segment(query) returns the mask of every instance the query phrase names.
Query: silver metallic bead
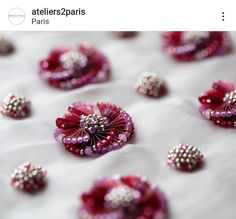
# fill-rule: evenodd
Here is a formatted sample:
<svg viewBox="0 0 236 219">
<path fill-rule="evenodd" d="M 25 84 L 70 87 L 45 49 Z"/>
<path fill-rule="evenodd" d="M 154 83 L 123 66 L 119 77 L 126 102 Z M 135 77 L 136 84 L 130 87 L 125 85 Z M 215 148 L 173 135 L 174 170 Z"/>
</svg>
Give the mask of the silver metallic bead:
<svg viewBox="0 0 236 219">
<path fill-rule="evenodd" d="M 203 162 L 203 156 L 201 152 L 195 147 L 190 145 L 182 144 L 179 145 L 174 147 L 168 152 L 167 163 L 171 166 L 177 169 L 185 171 L 193 170 L 195 168 L 200 164 Z"/>
<path fill-rule="evenodd" d="M 119 185 L 115 187 L 107 194 L 106 193 L 105 200 L 112 208 L 125 207 L 129 206 L 129 205 L 140 197 L 140 192 L 129 187 L 130 186 L 123 185 Z"/>
<path fill-rule="evenodd" d="M 76 70 L 80 69 L 80 68 L 85 66 L 87 62 L 87 57 L 82 54 L 79 52 L 71 50 L 71 51 L 66 52 L 61 55 L 60 57 L 60 61 L 62 64 L 63 68 L 68 69 L 75 68 Z"/>
<path fill-rule="evenodd" d="M 31 106 L 30 101 L 27 101 L 26 98 L 20 95 L 16 94 L 9 94 L 3 101 L 1 104 L 0 108 L 0 112 L 4 114 L 5 115 L 15 118 L 20 118 L 28 116 L 30 112 L 30 108 Z"/>
</svg>

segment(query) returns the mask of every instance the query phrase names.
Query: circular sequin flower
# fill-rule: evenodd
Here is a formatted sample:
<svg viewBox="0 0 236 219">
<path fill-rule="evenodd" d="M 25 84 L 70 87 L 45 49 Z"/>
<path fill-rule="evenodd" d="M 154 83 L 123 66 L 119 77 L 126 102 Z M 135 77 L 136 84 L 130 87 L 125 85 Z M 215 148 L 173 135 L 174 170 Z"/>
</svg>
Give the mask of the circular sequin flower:
<svg viewBox="0 0 236 219">
<path fill-rule="evenodd" d="M 185 171 L 190 171 L 198 167 L 199 167 L 199 165 L 203 163 L 203 156 L 201 152 L 195 147 L 190 145 L 183 144 L 179 144 L 181 145 L 175 146 L 168 152 L 167 163 L 171 166 L 177 169 Z"/>
<path fill-rule="evenodd" d="M 92 105 L 81 102 L 78 102 L 71 105 L 68 109 L 69 113 L 62 117 L 56 119 L 57 130 L 56 128 L 54 135 L 57 141 L 65 146 L 68 151 L 76 155 L 81 156 L 90 156 L 102 154 L 106 153 L 115 149 L 118 149 L 124 145 L 130 138 L 134 130 L 134 126 L 131 117 L 124 111 L 120 108 L 112 104 L 106 103 L 97 103 L 96 105 Z"/>
<path fill-rule="evenodd" d="M 204 32 L 198 31 L 184 31 L 182 32 L 168 32 L 163 35 L 164 47 L 167 52 L 176 59 L 180 61 L 190 61 L 204 59 L 208 57 L 225 54 L 231 51 L 232 45 L 229 34 L 226 32 L 216 32 L 202 31 Z"/>
<path fill-rule="evenodd" d="M 30 101 L 26 100 L 26 98 L 20 95 L 16 94 L 9 94 L 3 101 L 1 104 L 0 109 L 1 113 L 5 115 L 9 116 L 13 118 L 20 118 L 27 117 L 30 113 L 31 104 Z"/>
<path fill-rule="evenodd" d="M 1 35 L 0 36 L 0 55 L 7 55 L 13 52 L 14 51 L 14 47 L 12 43 L 7 39 L 5 38 Z"/>
<path fill-rule="evenodd" d="M 218 81 L 214 83 L 213 82 L 212 88 L 204 93 L 199 97 L 199 100 L 201 104 L 199 108 L 199 109 L 201 113 L 206 119 L 210 120 L 215 123 L 215 124 L 223 127 L 236 128 L 236 87 L 233 83 L 225 81 Z"/>
<path fill-rule="evenodd" d="M 41 61 L 40 64 L 40 74 L 43 79 L 51 86 L 62 89 L 71 89 L 78 88 L 87 84 L 94 83 L 103 82 L 107 80 L 109 76 L 110 71 L 110 67 L 107 58 L 103 54 L 93 47 L 87 44 L 83 44 L 76 49 L 62 48 L 54 49 L 50 54 L 48 58 Z"/>
<path fill-rule="evenodd" d="M 33 165 L 29 162 L 28 162 L 21 165 L 14 169 L 14 170 L 11 177 L 12 177 L 11 183 L 13 187 L 19 189 L 19 190 L 23 190 L 29 192 L 30 192 L 43 188 L 46 184 L 46 177 L 47 173 L 46 172 L 42 167 Z"/>
<path fill-rule="evenodd" d="M 156 187 L 151 186 L 149 182 L 144 179 L 144 178 L 136 176 L 115 176 L 101 179 L 96 181 L 90 191 L 83 193 L 81 197 L 82 205 L 79 211 L 79 219 L 139 219 L 143 218 L 148 219 L 155 219 L 159 218 L 164 219 L 167 215 L 167 202 L 164 196 L 160 190 Z"/>
<path fill-rule="evenodd" d="M 137 92 L 144 95 L 156 98 L 166 94 L 167 93 L 167 89 L 166 82 L 159 77 L 155 72 L 143 72 L 138 78 L 136 83 L 134 87 Z"/>
</svg>

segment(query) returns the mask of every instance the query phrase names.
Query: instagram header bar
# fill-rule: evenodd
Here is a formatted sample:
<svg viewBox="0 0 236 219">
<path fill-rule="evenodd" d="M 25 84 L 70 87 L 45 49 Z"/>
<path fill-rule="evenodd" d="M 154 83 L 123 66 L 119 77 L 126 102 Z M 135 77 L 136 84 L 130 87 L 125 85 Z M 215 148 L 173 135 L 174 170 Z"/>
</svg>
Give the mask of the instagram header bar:
<svg viewBox="0 0 236 219">
<path fill-rule="evenodd" d="M 34 1 L 22 0 L 20 1 L 10 1 L 4 2 L 0 9 L 0 18 L 1 30 L 46 31 L 46 30 L 63 31 L 71 31 L 78 30 L 82 31 L 97 30 L 101 31 L 106 30 L 135 30 L 133 31 L 142 30 L 146 31 L 157 30 L 167 31 L 170 30 L 236 30 L 236 14 L 230 0 L 221 1 L 217 0 L 200 0 L 196 1 L 182 0 L 175 1 L 171 0 L 157 1 L 159 0 L 141 0 L 137 1 L 131 0 L 121 0 L 117 1 L 107 0 L 90 0 L 64 1 L 60 0 L 56 1 Z"/>
</svg>

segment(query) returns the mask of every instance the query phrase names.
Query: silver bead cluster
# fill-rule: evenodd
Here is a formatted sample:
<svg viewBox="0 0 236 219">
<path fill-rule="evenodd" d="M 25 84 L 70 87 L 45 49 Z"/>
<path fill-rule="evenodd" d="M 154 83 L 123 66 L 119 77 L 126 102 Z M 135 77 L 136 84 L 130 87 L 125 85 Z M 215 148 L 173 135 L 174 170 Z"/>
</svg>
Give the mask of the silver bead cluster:
<svg viewBox="0 0 236 219">
<path fill-rule="evenodd" d="M 184 170 L 190 170 L 194 169 L 197 165 L 201 163 L 203 159 L 203 156 L 201 152 L 195 147 L 190 145 L 181 144 L 172 148 L 168 153 L 168 157 L 167 163 L 173 167 L 177 169 Z"/>
<path fill-rule="evenodd" d="M 3 101 L 0 107 L 0 111 L 4 114 L 13 117 L 18 118 L 27 116 L 27 112 L 29 112 L 30 102 L 26 100 L 26 98 L 20 95 L 16 94 L 9 94 Z M 27 108 L 29 109 L 26 109 Z"/>
<path fill-rule="evenodd" d="M 12 183 L 13 187 L 21 190 L 25 190 L 30 189 L 28 190 L 37 189 L 43 186 L 43 184 L 45 184 L 46 171 L 40 166 L 35 166 L 29 162 L 27 162 L 23 164 L 14 169 L 11 178 L 12 176 Z M 25 186 L 28 185 L 28 187 Z"/>
<path fill-rule="evenodd" d="M 223 99 L 224 102 L 230 104 L 235 104 L 236 102 L 236 90 L 234 90 L 230 92 L 225 94 L 224 98 Z"/>
<path fill-rule="evenodd" d="M 209 32 L 205 31 L 184 31 L 182 35 L 182 39 L 181 39 L 183 43 L 194 43 L 198 44 L 203 42 L 205 39 L 209 38 Z"/>
<path fill-rule="evenodd" d="M 107 117 L 102 117 L 96 114 L 92 114 L 85 116 L 86 115 L 82 115 L 80 121 L 80 127 L 86 130 L 90 133 L 95 133 L 97 131 L 104 131 L 106 126 L 107 126 L 108 122 L 108 121 Z"/>
<path fill-rule="evenodd" d="M 60 62 L 61 62 L 64 69 L 68 69 L 75 68 L 76 70 L 80 69 L 80 68 L 85 66 L 87 62 L 87 60 L 86 56 L 85 56 L 79 52 L 75 51 L 70 51 L 63 53 L 60 57 Z"/>
<path fill-rule="evenodd" d="M 0 35 L 0 55 L 6 55 L 12 52 L 13 52 L 14 48 L 11 42 L 3 37 L 3 36 Z"/>
<path fill-rule="evenodd" d="M 140 197 L 140 192 L 129 187 L 130 186 L 123 185 L 119 185 L 115 187 L 107 194 L 106 193 L 105 200 L 112 208 L 125 207 L 129 206 L 129 205 Z"/>
<path fill-rule="evenodd" d="M 143 72 L 138 78 L 136 83 L 134 87 L 137 91 L 139 93 L 149 96 L 157 97 L 160 95 L 160 91 L 163 85 L 164 87 L 165 83 L 155 72 Z"/>
</svg>

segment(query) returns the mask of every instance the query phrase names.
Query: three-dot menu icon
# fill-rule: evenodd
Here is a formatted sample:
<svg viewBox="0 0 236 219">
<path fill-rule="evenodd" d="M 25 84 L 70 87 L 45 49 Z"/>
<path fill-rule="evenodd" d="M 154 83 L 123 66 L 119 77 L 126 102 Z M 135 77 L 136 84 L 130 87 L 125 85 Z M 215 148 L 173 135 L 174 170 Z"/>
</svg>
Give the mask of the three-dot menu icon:
<svg viewBox="0 0 236 219">
<path fill-rule="evenodd" d="M 222 12 L 222 21 L 225 21 L 225 12 Z"/>
</svg>

